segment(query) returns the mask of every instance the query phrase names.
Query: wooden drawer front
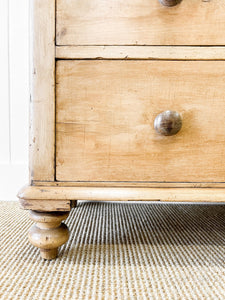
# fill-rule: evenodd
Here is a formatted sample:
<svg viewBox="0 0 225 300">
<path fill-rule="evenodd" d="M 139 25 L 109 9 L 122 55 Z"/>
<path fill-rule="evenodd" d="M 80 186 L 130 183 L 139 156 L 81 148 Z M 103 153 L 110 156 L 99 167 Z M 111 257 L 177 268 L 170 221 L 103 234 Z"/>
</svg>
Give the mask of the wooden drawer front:
<svg viewBox="0 0 225 300">
<path fill-rule="evenodd" d="M 169 181 L 182 182 L 225 182 L 225 61 L 105 61 L 101 60 L 81 61 L 58 61 L 56 68 L 57 83 L 56 87 L 56 176 L 59 181 Z M 181 131 L 173 136 L 161 136 L 155 132 L 153 124 L 155 118 L 160 112 L 170 109 L 181 113 L 183 124 Z"/>
<path fill-rule="evenodd" d="M 72 0 L 57 0 L 57 9 L 56 13 L 57 25 L 57 45 L 225 45 L 225 0 L 204 1 L 200 0 L 184 0 L 176 6 L 172 7 L 166 7 L 160 4 L 158 0 L 109 0 L 105 1 L 99 0 L 88 0 L 84 1 Z"/>
</svg>

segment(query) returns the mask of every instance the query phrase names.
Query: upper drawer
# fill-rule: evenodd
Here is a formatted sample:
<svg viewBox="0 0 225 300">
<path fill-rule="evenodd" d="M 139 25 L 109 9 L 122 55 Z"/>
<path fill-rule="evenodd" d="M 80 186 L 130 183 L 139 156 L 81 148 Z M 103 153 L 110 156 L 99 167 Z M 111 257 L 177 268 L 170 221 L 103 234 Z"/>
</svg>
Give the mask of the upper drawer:
<svg viewBox="0 0 225 300">
<path fill-rule="evenodd" d="M 160 4 L 158 0 L 134 0 L 130 1 L 126 0 L 57 0 L 57 45 L 225 45 L 225 0 L 184 0 L 176 6 L 172 7 L 167 7 Z"/>
</svg>

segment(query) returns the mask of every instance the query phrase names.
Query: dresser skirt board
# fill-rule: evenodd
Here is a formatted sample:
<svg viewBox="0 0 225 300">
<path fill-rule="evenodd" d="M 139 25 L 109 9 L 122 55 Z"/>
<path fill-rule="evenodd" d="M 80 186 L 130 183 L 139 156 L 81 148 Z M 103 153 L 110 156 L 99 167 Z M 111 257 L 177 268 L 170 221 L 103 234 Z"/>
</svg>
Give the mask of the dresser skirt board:
<svg viewBox="0 0 225 300">
<path fill-rule="evenodd" d="M 225 5 L 224 0 L 210 1 L 182 0 L 141 0 L 127 1 L 111 0 L 107 1 L 95 0 L 80 1 L 74 0 L 31 0 L 31 54 L 30 137 L 30 177 L 29 184 L 19 191 L 18 196 L 22 207 L 30 211 L 30 218 L 35 222 L 28 234 L 30 242 L 40 249 L 41 257 L 51 259 L 57 257 L 59 247 L 69 239 L 69 230 L 63 222 L 68 216 L 71 209 L 76 209 L 77 200 L 106 201 L 132 201 L 202 203 L 225 203 L 225 197 Z"/>
</svg>

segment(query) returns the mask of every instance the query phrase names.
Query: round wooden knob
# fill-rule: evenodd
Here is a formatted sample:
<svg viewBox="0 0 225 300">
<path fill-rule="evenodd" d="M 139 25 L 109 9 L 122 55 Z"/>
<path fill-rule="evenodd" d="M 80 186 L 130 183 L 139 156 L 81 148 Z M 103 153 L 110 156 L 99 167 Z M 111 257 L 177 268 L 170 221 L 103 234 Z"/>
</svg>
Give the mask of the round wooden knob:
<svg viewBox="0 0 225 300">
<path fill-rule="evenodd" d="M 157 133 L 158 133 L 165 136 L 169 136 L 174 135 L 179 132 L 182 126 L 182 120 L 180 115 L 178 112 L 174 111 L 167 110 L 157 115 L 154 121 L 154 127 Z"/>
<path fill-rule="evenodd" d="M 183 0 L 159 0 L 160 3 L 165 6 L 171 7 L 177 5 L 178 4 Z"/>
</svg>

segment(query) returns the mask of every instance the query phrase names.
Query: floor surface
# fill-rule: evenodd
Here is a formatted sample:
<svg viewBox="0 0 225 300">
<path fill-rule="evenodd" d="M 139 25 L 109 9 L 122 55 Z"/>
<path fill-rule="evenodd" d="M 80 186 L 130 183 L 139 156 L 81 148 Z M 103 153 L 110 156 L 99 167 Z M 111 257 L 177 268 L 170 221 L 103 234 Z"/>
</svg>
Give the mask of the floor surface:
<svg viewBox="0 0 225 300">
<path fill-rule="evenodd" d="M 0 300 L 30 299 L 34 300 L 59 299 L 119 299 L 123 300 L 130 299 L 158 299 L 163 300 L 188 299 L 225 299 L 225 205 L 138 204 L 79 202 L 77 208 L 73 209 L 66 222 L 71 231 L 70 238 L 67 244 L 61 247 L 59 257 L 52 261 L 46 261 L 40 258 L 38 250 L 29 244 L 26 233 L 33 222 L 29 220 L 27 211 L 21 210 L 17 202 L 0 202 L 1 219 L 0 286 Z"/>
</svg>

